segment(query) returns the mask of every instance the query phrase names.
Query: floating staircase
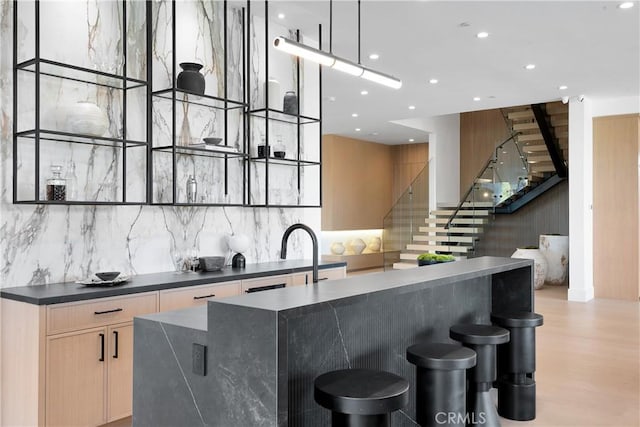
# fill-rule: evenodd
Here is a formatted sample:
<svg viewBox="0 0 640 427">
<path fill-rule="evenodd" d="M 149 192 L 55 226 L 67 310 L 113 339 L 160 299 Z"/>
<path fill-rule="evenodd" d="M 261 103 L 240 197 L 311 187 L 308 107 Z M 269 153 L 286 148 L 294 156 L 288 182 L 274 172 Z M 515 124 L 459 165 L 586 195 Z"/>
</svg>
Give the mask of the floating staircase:
<svg viewBox="0 0 640 427">
<path fill-rule="evenodd" d="M 418 255 L 425 252 L 451 254 L 458 258 L 472 257 L 477 243 L 495 215 L 512 213 L 566 178 L 568 151 L 568 106 L 559 102 L 502 109 L 505 119 L 513 136 L 497 146 L 495 154 L 476 178 L 460 205 L 439 205 L 437 209 L 431 211 L 423 226 L 419 226 L 417 232 L 412 233 L 412 240 L 400 254 L 400 261 L 392 264 L 394 269 L 416 268 Z M 512 172 L 508 183 L 500 182 L 506 172 Z M 510 171 L 505 171 L 507 161 L 513 162 Z"/>
</svg>

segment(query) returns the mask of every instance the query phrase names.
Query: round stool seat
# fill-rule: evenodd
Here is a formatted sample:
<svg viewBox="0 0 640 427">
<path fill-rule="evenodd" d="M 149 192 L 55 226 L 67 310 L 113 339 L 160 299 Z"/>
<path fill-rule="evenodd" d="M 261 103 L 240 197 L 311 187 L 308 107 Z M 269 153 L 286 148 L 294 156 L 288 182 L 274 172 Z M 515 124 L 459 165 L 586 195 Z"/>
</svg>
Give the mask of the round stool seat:
<svg viewBox="0 0 640 427">
<path fill-rule="evenodd" d="M 543 316 L 539 314 L 530 312 L 516 312 L 512 313 L 491 313 L 491 319 L 492 323 L 504 327 L 518 328 L 535 327 L 541 326 L 543 323 Z"/>
<path fill-rule="evenodd" d="M 487 345 L 495 345 L 505 343 L 509 341 L 509 331 L 500 327 L 491 325 L 469 324 L 458 324 L 450 327 L 450 336 L 451 338 L 464 344 Z"/>
<path fill-rule="evenodd" d="M 367 369 L 346 369 L 328 372 L 317 377 L 314 382 L 314 397 L 317 403 L 329 410 L 346 414 L 370 415 L 390 413 L 407 405 L 409 400 L 409 382 L 403 378 L 389 372 Z"/>
<path fill-rule="evenodd" d="M 476 353 L 469 348 L 454 344 L 444 343 L 420 343 L 407 348 L 406 353 L 407 360 L 411 363 L 419 367 L 436 370 L 452 370 L 467 369 L 476 365 Z"/>
</svg>

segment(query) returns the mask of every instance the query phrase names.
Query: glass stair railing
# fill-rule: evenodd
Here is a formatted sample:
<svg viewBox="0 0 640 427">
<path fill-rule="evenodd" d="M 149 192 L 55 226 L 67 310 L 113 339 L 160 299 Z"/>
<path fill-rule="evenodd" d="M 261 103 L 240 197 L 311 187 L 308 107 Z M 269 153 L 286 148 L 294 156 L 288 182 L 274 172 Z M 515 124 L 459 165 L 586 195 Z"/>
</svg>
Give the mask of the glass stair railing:
<svg viewBox="0 0 640 427">
<path fill-rule="evenodd" d="M 413 240 L 413 236 L 421 226 L 425 226 L 425 219 L 429 211 L 429 172 L 428 165 L 425 166 L 400 197 L 392 208 L 385 216 L 383 222 L 383 232 L 384 266 L 385 270 L 392 269 L 394 264 L 400 261 L 401 254 Z"/>
</svg>

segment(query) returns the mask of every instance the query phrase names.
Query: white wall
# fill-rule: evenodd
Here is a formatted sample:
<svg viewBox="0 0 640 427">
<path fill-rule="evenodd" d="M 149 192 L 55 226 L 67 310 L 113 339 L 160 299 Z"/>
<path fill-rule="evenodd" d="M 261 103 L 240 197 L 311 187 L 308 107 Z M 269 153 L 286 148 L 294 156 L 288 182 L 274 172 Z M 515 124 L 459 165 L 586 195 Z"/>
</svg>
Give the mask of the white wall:
<svg viewBox="0 0 640 427">
<path fill-rule="evenodd" d="M 427 132 L 429 136 L 429 201 L 430 209 L 435 209 L 438 203 L 457 203 L 459 199 L 460 161 L 460 114 L 455 114 L 415 119 L 394 121 L 394 123 L 418 129 Z"/>
<path fill-rule="evenodd" d="M 594 298 L 593 277 L 593 141 L 593 118 L 601 116 L 631 114 L 640 112 L 640 96 L 629 96 L 625 97 L 585 99 L 581 102 L 574 98 L 569 102 L 569 207 L 570 249 L 569 262 L 570 286 L 568 297 L 569 301 L 588 301 Z"/>
</svg>

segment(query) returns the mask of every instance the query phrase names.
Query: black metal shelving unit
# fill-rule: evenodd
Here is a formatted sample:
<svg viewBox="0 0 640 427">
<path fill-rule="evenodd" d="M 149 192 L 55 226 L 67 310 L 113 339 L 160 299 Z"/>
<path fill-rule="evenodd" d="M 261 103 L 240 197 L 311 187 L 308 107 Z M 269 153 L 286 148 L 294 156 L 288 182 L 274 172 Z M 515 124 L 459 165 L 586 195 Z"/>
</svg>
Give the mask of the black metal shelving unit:
<svg viewBox="0 0 640 427">
<path fill-rule="evenodd" d="M 140 89 L 147 90 L 147 81 L 127 76 L 127 43 L 122 43 L 122 74 L 111 73 L 65 63 L 41 55 L 41 2 L 36 0 L 27 12 L 33 14 L 34 36 L 33 56 L 20 62 L 18 39 L 18 30 L 20 1 L 13 0 L 13 113 L 14 121 L 13 144 L 13 204 L 96 205 L 133 205 L 146 204 L 148 200 L 148 192 L 139 200 L 129 200 L 127 190 L 127 150 L 138 148 L 144 150 L 146 158 L 147 141 L 127 139 L 127 96 L 130 91 Z M 41 152 L 43 144 L 78 144 L 82 146 L 106 147 L 119 150 L 122 163 L 121 181 L 122 185 L 120 200 L 47 200 L 41 190 L 44 186 L 41 180 L 40 166 L 42 161 Z M 47 79 L 57 79 L 81 85 L 88 85 L 121 92 L 122 106 L 120 127 L 118 137 L 80 134 L 54 128 L 46 128 L 42 126 L 41 115 L 41 89 L 43 77 Z M 28 76 L 33 79 L 34 104 L 33 122 L 26 126 L 20 126 L 19 107 L 18 102 L 23 90 L 20 79 Z M 31 161 L 21 157 L 23 146 L 29 151 L 29 143 L 33 148 L 33 180 L 28 186 L 26 192 L 30 193 L 29 187 L 33 187 L 33 195 L 22 195 L 20 175 L 23 162 Z M 127 0 L 121 0 L 122 21 L 127 23 Z M 127 25 L 121 25 L 120 40 L 127 40 Z M 96 199 L 100 191 L 95 193 Z M 148 98 L 146 91 L 144 97 Z"/>
<path fill-rule="evenodd" d="M 169 0 L 165 3 L 171 4 L 171 49 L 170 53 L 172 67 L 171 74 L 172 84 L 168 87 L 163 87 L 157 90 L 152 85 L 150 118 L 152 116 L 154 103 L 165 102 L 170 104 L 171 114 L 171 143 L 152 143 L 150 150 L 150 163 L 148 179 L 150 183 L 150 203 L 154 205 L 198 206 L 244 206 L 246 202 L 246 148 L 245 119 L 246 104 L 244 87 L 246 80 L 244 61 L 245 55 L 245 42 L 243 38 L 242 45 L 242 99 L 230 99 L 228 91 L 228 38 L 229 29 L 227 0 L 223 2 L 223 76 L 223 92 L 221 97 L 207 94 L 200 94 L 177 88 L 176 79 L 178 74 L 177 61 L 176 31 L 178 31 L 176 19 L 176 0 Z M 223 198 L 229 196 L 229 181 L 234 178 L 242 180 L 242 194 L 236 202 L 225 202 L 205 200 L 193 203 L 189 203 L 180 196 L 178 188 L 182 181 L 178 175 L 179 159 L 184 156 L 194 160 L 209 158 L 210 162 L 207 166 L 210 170 L 217 166 L 216 160 L 221 160 L 224 168 Z M 208 145 L 199 140 L 195 143 L 184 144 L 179 140 L 177 112 L 179 108 L 200 108 L 223 114 L 224 124 L 223 145 L 219 146 Z M 171 180 L 168 200 L 156 200 L 156 191 L 152 187 L 158 184 L 158 179 L 154 175 L 154 163 L 163 155 L 171 156 Z M 236 150 L 227 145 L 229 134 L 229 116 L 230 112 L 237 112 L 241 118 L 239 126 L 242 133 L 240 148 Z M 241 162 L 241 171 L 237 177 L 230 177 L 229 165 L 231 161 Z M 155 2 L 148 2 L 148 15 L 152 20 L 155 14 L 151 12 Z M 150 134 L 153 142 L 154 129 L 151 125 Z M 198 182 L 198 193 L 202 192 L 202 184 Z M 242 12 L 243 25 L 245 20 L 243 7 Z M 239 30 L 244 37 L 244 27 Z M 154 42 L 149 34 L 150 44 Z"/>
<path fill-rule="evenodd" d="M 295 58 L 295 77 L 298 106 L 298 114 L 294 115 L 285 113 L 281 111 L 269 108 L 269 87 L 265 84 L 264 95 L 264 108 L 249 105 L 247 113 L 249 118 L 247 122 L 248 152 L 252 153 L 258 144 L 251 140 L 252 136 L 251 132 L 252 120 L 264 120 L 264 142 L 266 153 L 272 153 L 269 132 L 272 123 L 277 123 L 295 126 L 296 147 L 292 157 L 279 158 L 271 155 L 264 157 L 251 156 L 248 160 L 250 166 L 264 165 L 264 181 L 255 184 L 264 188 L 263 200 L 254 200 L 252 192 L 252 180 L 250 168 L 247 175 L 248 191 L 248 205 L 254 207 L 273 207 L 278 208 L 301 207 L 322 207 L 321 151 L 322 121 L 322 67 L 318 64 L 318 80 L 319 84 L 318 103 L 318 117 L 313 117 L 302 114 L 300 102 L 302 98 L 301 94 L 304 89 L 301 84 L 301 58 Z M 295 168 L 297 181 L 297 204 L 273 202 L 270 197 L 270 177 L 274 167 Z M 304 204 L 301 198 L 303 170 L 310 167 L 318 168 L 318 204 Z M 313 160 L 302 157 L 302 130 L 304 126 L 318 124 L 318 158 Z M 265 76 L 266 80 L 270 77 L 269 57 L 272 41 L 269 36 L 269 0 L 264 0 L 264 26 L 265 42 L 264 46 Z M 251 40 L 251 2 L 249 2 L 248 9 L 247 38 L 249 44 Z M 247 74 L 252 66 L 251 45 L 247 49 Z M 319 24 L 318 37 L 318 42 L 320 49 L 322 45 L 322 28 Z M 251 94 L 252 89 L 248 80 L 246 86 L 247 94 Z M 300 42 L 300 31 L 296 29 L 296 41 Z M 256 176 L 260 171 L 256 169 Z M 252 103 L 249 98 L 247 102 Z"/>
</svg>

